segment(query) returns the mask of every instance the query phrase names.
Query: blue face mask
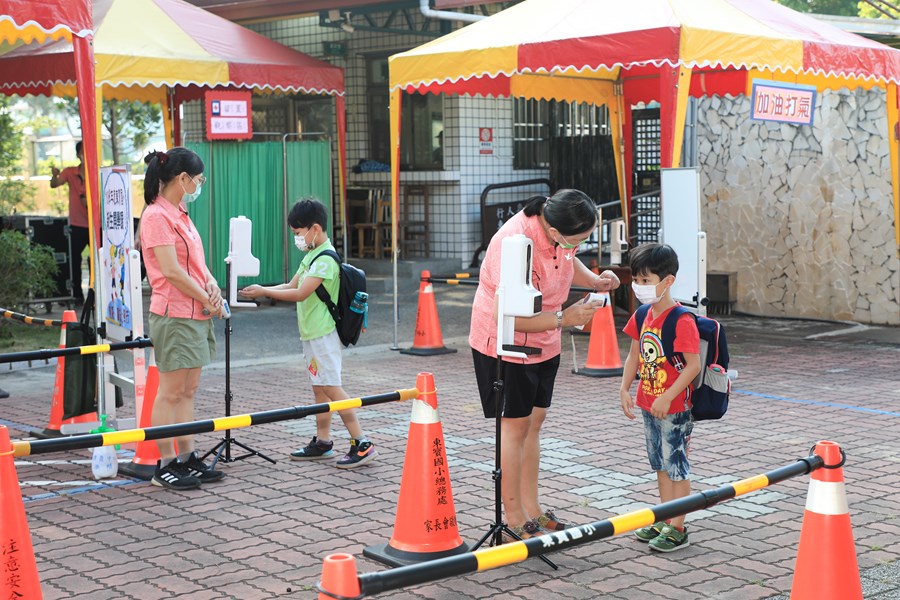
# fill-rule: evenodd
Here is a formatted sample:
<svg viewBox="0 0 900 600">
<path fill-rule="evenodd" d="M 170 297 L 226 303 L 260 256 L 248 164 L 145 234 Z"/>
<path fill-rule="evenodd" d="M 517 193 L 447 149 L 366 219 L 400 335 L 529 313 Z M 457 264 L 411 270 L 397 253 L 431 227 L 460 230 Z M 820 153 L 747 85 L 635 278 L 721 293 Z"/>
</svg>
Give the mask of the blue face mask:
<svg viewBox="0 0 900 600">
<path fill-rule="evenodd" d="M 201 193 L 202 187 L 202 183 L 206 181 L 201 175 L 201 183 L 195 183 L 195 191 L 192 193 L 187 193 L 182 183 L 182 187 L 185 192 L 182 200 L 186 203 L 191 203 L 198 199 Z"/>
</svg>

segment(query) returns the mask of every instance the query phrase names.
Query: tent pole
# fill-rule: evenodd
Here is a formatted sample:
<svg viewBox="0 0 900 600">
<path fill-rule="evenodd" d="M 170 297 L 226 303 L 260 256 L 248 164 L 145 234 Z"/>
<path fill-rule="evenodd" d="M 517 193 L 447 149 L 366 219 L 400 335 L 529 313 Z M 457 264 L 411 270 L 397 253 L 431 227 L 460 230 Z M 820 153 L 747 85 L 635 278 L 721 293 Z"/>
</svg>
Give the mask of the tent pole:
<svg viewBox="0 0 900 600">
<path fill-rule="evenodd" d="M 398 226 L 400 147 L 400 119 L 402 91 L 398 88 L 390 91 L 390 121 L 391 175 L 391 242 L 393 270 L 393 339 L 392 350 L 398 350 L 398 331 L 399 317 L 398 294 L 398 245 L 397 241 L 398 231 Z"/>
</svg>

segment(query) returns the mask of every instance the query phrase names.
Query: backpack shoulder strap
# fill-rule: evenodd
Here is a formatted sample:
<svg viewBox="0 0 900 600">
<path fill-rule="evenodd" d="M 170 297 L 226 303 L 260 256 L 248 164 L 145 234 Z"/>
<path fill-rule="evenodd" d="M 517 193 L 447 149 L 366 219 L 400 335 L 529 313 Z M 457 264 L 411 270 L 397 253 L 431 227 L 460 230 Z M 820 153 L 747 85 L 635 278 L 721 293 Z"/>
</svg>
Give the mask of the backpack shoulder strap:
<svg viewBox="0 0 900 600">
<path fill-rule="evenodd" d="M 677 305 L 670 310 L 663 323 L 661 334 L 661 339 L 663 346 L 663 350 L 666 356 L 671 360 L 674 356 L 674 342 L 676 335 L 676 328 L 678 319 L 685 314 L 690 314 L 696 321 L 696 315 L 681 305 Z"/>
<path fill-rule="evenodd" d="M 335 323 L 337 323 L 341 320 L 341 316 L 334 302 L 323 285 L 319 285 L 316 289 L 315 292 L 318 298 L 325 304 Z M 342 263 L 340 258 L 336 251 L 332 250 L 325 250 L 321 252 L 310 262 L 310 266 L 322 256 L 328 256 L 337 262 L 339 269 Z"/>
<path fill-rule="evenodd" d="M 644 304 L 639 306 L 635 313 L 635 321 L 639 336 L 640 336 L 641 329 L 651 306 L 648 304 Z"/>
</svg>

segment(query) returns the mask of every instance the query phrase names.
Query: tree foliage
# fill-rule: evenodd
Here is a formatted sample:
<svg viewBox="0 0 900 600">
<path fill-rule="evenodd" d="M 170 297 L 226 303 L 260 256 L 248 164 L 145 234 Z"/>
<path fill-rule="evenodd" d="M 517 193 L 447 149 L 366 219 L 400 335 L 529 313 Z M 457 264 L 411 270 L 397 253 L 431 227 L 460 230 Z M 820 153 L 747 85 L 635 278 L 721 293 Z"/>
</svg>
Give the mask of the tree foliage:
<svg viewBox="0 0 900 600">
<path fill-rule="evenodd" d="M 121 164 L 124 157 L 128 157 L 144 149 L 152 136 L 162 128 L 162 116 L 160 107 L 156 104 L 110 99 L 104 99 L 102 112 L 103 118 L 103 125 L 110 137 L 113 164 Z M 78 115 L 78 106 L 77 99 L 68 99 L 65 103 L 67 112 L 73 116 Z"/>
<path fill-rule="evenodd" d="M 23 138 L 22 130 L 14 121 L 9 109 L 11 102 L 10 98 L 0 95 L 0 215 L 13 214 L 17 209 L 30 207 L 34 193 L 33 187 L 23 181 L 10 178 L 15 175 L 22 158 Z"/>
<path fill-rule="evenodd" d="M 55 276 L 58 268 L 51 248 L 43 245 L 32 245 L 27 237 L 21 232 L 3 229 L 0 233 L 0 308 L 16 308 L 31 297 L 49 297 L 55 290 Z M 5 319 L 0 319 L 0 338 L 11 336 Z"/>
</svg>

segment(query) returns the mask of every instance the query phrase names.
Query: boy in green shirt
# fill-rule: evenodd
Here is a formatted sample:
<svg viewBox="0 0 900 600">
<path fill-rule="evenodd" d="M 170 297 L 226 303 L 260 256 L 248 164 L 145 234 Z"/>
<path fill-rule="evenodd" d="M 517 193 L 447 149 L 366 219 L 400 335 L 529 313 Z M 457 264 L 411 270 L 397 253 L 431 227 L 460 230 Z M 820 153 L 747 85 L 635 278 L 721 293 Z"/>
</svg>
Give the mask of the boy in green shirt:
<svg viewBox="0 0 900 600">
<path fill-rule="evenodd" d="M 306 368 L 317 404 L 349 399 L 341 384 L 342 347 L 334 321 L 326 306 L 316 295 L 316 290 L 321 284 L 336 304 L 340 283 L 340 270 L 337 262 L 328 256 L 315 260 L 322 251 L 335 250 L 327 235 L 327 215 L 324 205 L 313 197 L 297 201 L 289 213 L 288 223 L 295 237 L 295 244 L 301 252 L 307 252 L 291 282 L 273 286 L 251 285 L 240 291 L 241 295 L 251 298 L 269 297 L 273 299 L 297 302 L 298 325 L 301 337 Z M 351 437 L 349 452 L 336 463 L 338 468 L 353 468 L 365 464 L 377 456 L 374 445 L 364 437 L 354 409 L 347 409 L 338 412 Z M 309 444 L 290 454 L 293 460 L 329 459 L 334 457 L 333 442 L 329 439 L 332 416 L 330 412 L 316 415 L 317 432 Z"/>
</svg>

